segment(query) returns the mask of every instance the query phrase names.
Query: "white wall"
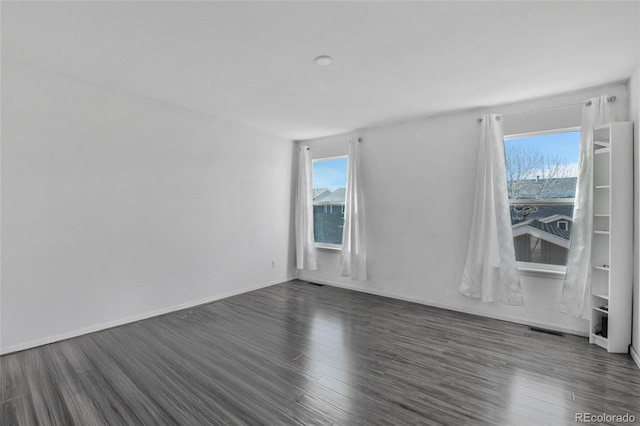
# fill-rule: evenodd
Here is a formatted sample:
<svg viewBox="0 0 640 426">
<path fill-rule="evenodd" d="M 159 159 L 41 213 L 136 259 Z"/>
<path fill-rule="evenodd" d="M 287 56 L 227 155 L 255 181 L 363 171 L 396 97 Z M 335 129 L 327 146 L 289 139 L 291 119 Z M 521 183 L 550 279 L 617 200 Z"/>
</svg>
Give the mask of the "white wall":
<svg viewBox="0 0 640 426">
<path fill-rule="evenodd" d="M 293 142 L 236 125 L 25 66 L 3 62 L 2 89 L 2 194 L 1 351 L 12 351 L 262 286 L 288 280 L 296 274 L 292 268 L 291 211 Z"/>
<path fill-rule="evenodd" d="M 640 64 L 638 64 L 632 74 L 629 84 L 630 114 L 630 120 L 634 122 L 634 226 L 635 230 L 634 235 L 634 274 L 633 297 L 634 304 L 633 308 L 632 345 L 635 352 L 634 357 L 640 367 Z"/>
<path fill-rule="evenodd" d="M 346 141 L 356 134 L 364 138 L 362 165 L 365 188 L 368 270 L 369 281 L 362 283 L 338 277 L 336 273 L 339 255 L 335 252 L 319 251 L 319 269 L 315 271 L 299 271 L 299 278 L 415 301 L 431 305 L 586 335 L 589 323 L 560 314 L 557 309 L 563 280 L 521 274 L 525 307 L 515 307 L 498 304 L 487 304 L 461 295 L 458 291 L 464 265 L 471 219 L 479 133 L 478 117 L 485 112 L 508 113 L 531 111 L 580 102 L 588 98 L 605 93 L 618 97 L 613 107 L 618 119 L 627 119 L 628 102 L 626 85 L 611 86 L 482 110 L 462 112 L 369 129 L 347 135 L 301 142 L 312 147 L 313 156 L 334 155 L 346 152 Z M 505 134 L 511 134 L 580 126 L 581 107 L 573 107 L 505 117 Z"/>
</svg>

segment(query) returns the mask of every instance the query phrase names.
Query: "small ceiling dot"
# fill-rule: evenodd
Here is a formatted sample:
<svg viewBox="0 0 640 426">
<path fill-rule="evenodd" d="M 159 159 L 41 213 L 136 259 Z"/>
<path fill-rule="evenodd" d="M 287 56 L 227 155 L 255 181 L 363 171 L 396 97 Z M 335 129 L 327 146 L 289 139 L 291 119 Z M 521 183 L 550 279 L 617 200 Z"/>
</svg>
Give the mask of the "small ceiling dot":
<svg viewBox="0 0 640 426">
<path fill-rule="evenodd" d="M 315 63 L 320 66 L 325 66 L 331 64 L 333 60 L 331 56 L 326 55 L 322 55 L 315 58 Z"/>
</svg>

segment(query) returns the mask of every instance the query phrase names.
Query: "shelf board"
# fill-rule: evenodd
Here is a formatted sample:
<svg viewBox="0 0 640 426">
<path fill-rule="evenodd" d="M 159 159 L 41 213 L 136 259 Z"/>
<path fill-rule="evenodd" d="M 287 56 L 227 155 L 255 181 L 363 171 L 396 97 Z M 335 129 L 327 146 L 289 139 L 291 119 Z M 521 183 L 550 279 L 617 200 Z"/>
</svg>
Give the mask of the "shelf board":
<svg viewBox="0 0 640 426">
<path fill-rule="evenodd" d="M 601 308 L 593 307 L 593 310 L 595 310 L 603 313 L 608 315 L 608 310 L 603 309 Z"/>
<path fill-rule="evenodd" d="M 595 344 L 607 350 L 608 350 L 608 339 L 594 333 L 591 333 L 591 338 Z"/>
<path fill-rule="evenodd" d="M 594 127 L 594 131 L 603 130 L 607 130 L 611 128 L 611 124 L 610 122 L 596 127 Z"/>
<path fill-rule="evenodd" d="M 610 231 L 608 230 L 593 230 L 594 234 L 610 235 Z"/>
<path fill-rule="evenodd" d="M 594 217 L 610 217 L 610 214 L 594 214 Z"/>
<path fill-rule="evenodd" d="M 597 185 L 596 184 L 595 189 L 610 189 L 610 185 Z"/>
<path fill-rule="evenodd" d="M 594 270 L 595 269 L 606 271 L 608 272 L 610 269 L 610 268 L 602 266 L 593 266 Z"/>
<path fill-rule="evenodd" d="M 609 153 L 611 150 L 610 146 L 605 148 L 601 148 L 597 149 L 594 150 L 594 154 L 602 154 Z"/>
<path fill-rule="evenodd" d="M 594 293 L 593 296 L 603 299 L 608 301 L 609 299 L 609 295 L 604 293 Z"/>
<path fill-rule="evenodd" d="M 606 141 L 602 141 L 594 140 L 594 145 L 597 145 L 603 147 L 611 147 L 611 146 L 610 142 Z"/>
</svg>

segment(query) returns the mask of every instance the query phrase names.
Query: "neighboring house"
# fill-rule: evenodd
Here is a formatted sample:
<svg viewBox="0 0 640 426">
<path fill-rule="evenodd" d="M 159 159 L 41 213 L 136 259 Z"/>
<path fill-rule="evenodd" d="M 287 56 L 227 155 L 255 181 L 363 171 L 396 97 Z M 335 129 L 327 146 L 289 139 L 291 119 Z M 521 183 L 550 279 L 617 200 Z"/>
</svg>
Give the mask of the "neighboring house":
<svg viewBox="0 0 640 426">
<path fill-rule="evenodd" d="M 566 178 L 540 179 L 529 179 L 509 181 L 507 182 L 509 197 L 512 198 L 529 199 L 552 198 L 574 198 L 577 181 L 577 177 L 570 177 Z"/>
<path fill-rule="evenodd" d="M 513 227 L 513 234 L 517 260 L 527 262 L 562 265 L 566 264 L 572 226 L 573 204 L 539 204 L 533 203 L 529 205 L 512 205 L 510 210 Z M 553 199 L 574 199 L 577 177 L 544 179 L 535 179 L 512 181 L 508 182 L 509 198 L 536 200 Z"/>
<path fill-rule="evenodd" d="M 561 265 L 565 265 L 569 248 L 572 222 L 572 218 L 562 215 L 555 215 L 541 219 L 532 219 L 522 222 L 513 225 L 513 234 L 517 261 Z"/>
<path fill-rule="evenodd" d="M 572 217 L 562 214 L 554 214 L 556 215 L 549 216 L 539 220 L 544 223 L 565 231 L 569 231 L 568 232 L 570 236 L 573 222 Z"/>
<path fill-rule="evenodd" d="M 528 199 L 532 200 L 549 199 L 571 199 L 575 198 L 575 190 L 577 178 L 572 177 L 570 178 L 544 179 L 537 179 L 513 181 L 508 181 L 508 188 L 509 198 L 514 199 Z M 512 223 L 522 222 L 531 219 L 541 219 L 556 215 L 563 215 L 569 217 L 573 217 L 573 204 L 563 205 L 551 204 L 549 205 L 511 205 L 511 215 Z"/>
<path fill-rule="evenodd" d="M 314 234 L 316 242 L 335 244 L 341 244 L 344 219 L 344 211 L 346 188 L 338 188 L 332 191 L 326 188 L 318 188 L 313 190 L 314 197 L 313 201 L 314 209 Z"/>
</svg>

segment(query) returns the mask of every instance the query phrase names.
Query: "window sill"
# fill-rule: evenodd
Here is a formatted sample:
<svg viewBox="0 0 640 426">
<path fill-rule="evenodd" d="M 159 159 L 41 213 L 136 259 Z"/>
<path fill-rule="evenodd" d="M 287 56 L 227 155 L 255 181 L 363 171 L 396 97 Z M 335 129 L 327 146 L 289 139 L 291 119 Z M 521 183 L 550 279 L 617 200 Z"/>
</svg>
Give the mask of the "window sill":
<svg viewBox="0 0 640 426">
<path fill-rule="evenodd" d="M 315 243 L 315 248 L 319 250 L 333 252 L 341 252 L 341 245 L 324 243 Z"/>
<path fill-rule="evenodd" d="M 520 275 L 544 278 L 559 279 L 564 279 L 566 271 L 566 266 L 552 265 L 542 264 L 523 262 L 518 262 L 518 271 Z"/>
</svg>

